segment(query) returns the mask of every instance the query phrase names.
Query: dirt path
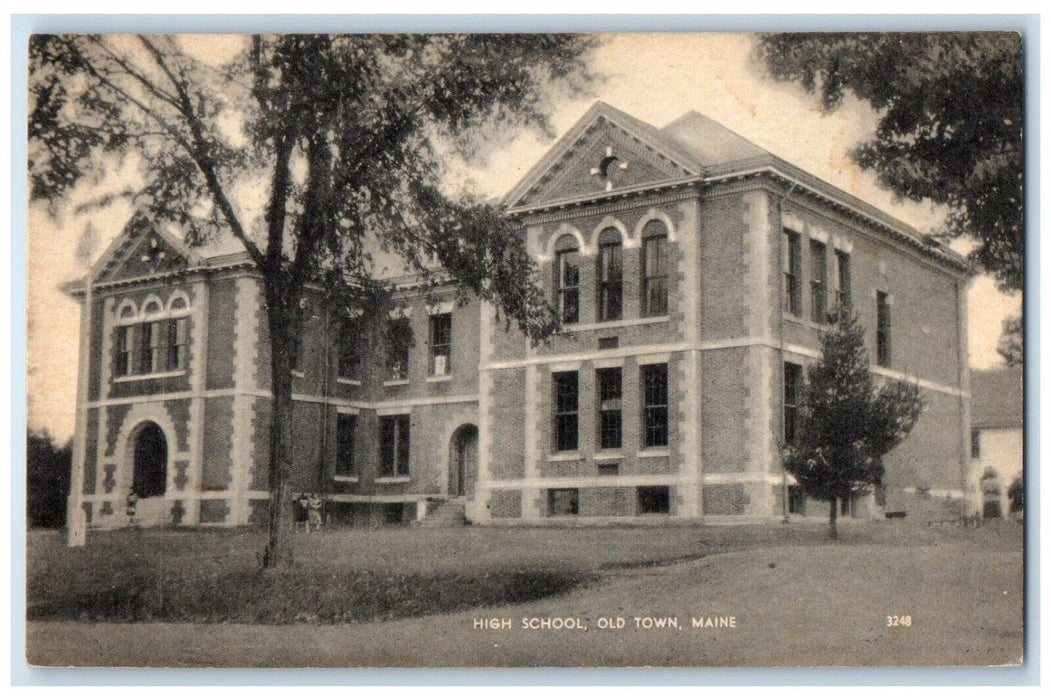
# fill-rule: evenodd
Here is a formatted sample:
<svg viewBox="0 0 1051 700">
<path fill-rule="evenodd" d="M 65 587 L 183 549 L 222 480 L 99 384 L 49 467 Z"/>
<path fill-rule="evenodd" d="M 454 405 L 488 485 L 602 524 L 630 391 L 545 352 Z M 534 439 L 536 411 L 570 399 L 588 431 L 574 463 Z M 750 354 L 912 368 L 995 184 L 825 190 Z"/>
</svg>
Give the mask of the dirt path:
<svg viewBox="0 0 1051 700">
<path fill-rule="evenodd" d="M 719 555 L 679 565 L 616 571 L 607 581 L 559 598 L 527 604 L 394 621 L 334 626 L 297 625 L 279 626 L 165 624 L 30 623 L 26 626 L 29 661 L 40 665 L 217 666 L 251 667 L 532 666 L 986 665 L 1016 663 L 1022 656 L 1022 558 L 1019 552 L 976 552 L 958 544 L 932 547 L 899 547 L 769 548 Z M 549 619 L 573 620 L 585 629 L 523 629 L 523 618 Z M 644 629 L 644 617 L 676 619 L 678 627 Z M 474 629 L 481 619 L 510 620 L 511 629 Z M 710 618 L 715 625 L 734 619 L 735 627 L 692 627 L 693 619 Z M 912 625 L 887 627 L 888 615 L 910 616 Z M 600 629 L 602 617 L 621 629 Z"/>
</svg>

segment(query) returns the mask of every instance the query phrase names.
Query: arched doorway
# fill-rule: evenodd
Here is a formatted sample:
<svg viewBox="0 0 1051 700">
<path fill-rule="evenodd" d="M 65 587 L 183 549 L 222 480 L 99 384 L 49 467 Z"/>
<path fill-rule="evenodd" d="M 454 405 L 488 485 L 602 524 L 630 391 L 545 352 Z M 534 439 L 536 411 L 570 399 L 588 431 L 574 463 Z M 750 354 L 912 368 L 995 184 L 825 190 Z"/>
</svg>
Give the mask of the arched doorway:
<svg viewBox="0 0 1051 700">
<path fill-rule="evenodd" d="M 138 429 L 133 445 L 133 480 L 132 489 L 139 498 L 146 498 L 163 495 L 166 490 L 168 453 L 167 442 L 163 431 L 156 423 L 146 422 Z"/>
<path fill-rule="evenodd" d="M 455 496 L 469 496 L 473 494 L 477 474 L 478 454 L 478 431 L 476 426 L 469 424 L 464 424 L 453 435 L 450 446 L 450 483 L 449 494 Z"/>
</svg>

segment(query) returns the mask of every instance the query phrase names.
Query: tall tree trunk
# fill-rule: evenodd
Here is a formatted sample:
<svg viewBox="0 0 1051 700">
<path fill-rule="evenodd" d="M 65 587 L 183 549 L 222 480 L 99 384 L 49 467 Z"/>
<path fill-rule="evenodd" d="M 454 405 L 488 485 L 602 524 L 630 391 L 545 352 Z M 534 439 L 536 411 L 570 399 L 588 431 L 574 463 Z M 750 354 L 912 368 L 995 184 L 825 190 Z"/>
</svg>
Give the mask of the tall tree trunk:
<svg viewBox="0 0 1051 700">
<path fill-rule="evenodd" d="M 834 540 L 838 538 L 837 524 L 838 506 L 838 500 L 833 496 L 830 500 L 829 523 L 829 537 Z"/>
<path fill-rule="evenodd" d="M 293 540 L 292 503 L 288 480 L 291 469 L 293 422 L 293 410 L 290 360 L 293 342 L 297 342 L 298 333 L 289 329 L 293 322 L 292 314 L 286 312 L 280 296 L 268 281 L 267 301 L 269 332 L 271 347 L 271 388 L 273 400 L 269 453 L 269 524 L 268 539 L 263 558 L 263 567 L 269 569 L 288 567 L 293 563 Z"/>
</svg>

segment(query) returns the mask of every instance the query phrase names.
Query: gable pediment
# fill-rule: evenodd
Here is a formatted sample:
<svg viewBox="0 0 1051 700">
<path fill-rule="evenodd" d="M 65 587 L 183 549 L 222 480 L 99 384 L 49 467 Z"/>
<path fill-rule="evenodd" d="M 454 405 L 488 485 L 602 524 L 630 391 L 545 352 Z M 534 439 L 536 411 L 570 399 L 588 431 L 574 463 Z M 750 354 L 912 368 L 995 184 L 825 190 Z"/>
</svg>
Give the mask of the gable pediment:
<svg viewBox="0 0 1051 700">
<path fill-rule="evenodd" d="M 138 215 L 131 220 L 96 266 L 95 277 L 97 281 L 115 281 L 150 277 L 186 269 L 193 260 L 185 246 L 170 234 L 160 230 L 146 216 Z"/>
<path fill-rule="evenodd" d="M 505 199 L 505 204 L 510 208 L 538 206 L 551 202 L 603 194 L 669 181 L 673 181 L 700 174 L 701 168 L 688 157 L 662 138 L 657 130 L 600 102 L 558 143 Z"/>
</svg>

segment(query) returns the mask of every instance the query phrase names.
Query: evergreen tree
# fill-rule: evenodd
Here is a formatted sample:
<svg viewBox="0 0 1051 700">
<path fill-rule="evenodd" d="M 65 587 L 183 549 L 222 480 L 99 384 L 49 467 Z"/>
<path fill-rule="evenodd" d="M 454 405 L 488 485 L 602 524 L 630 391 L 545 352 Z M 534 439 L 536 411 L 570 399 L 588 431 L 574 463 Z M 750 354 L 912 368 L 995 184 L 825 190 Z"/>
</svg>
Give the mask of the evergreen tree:
<svg viewBox="0 0 1051 700">
<path fill-rule="evenodd" d="M 795 441 L 786 447 L 785 466 L 807 494 L 815 499 L 829 501 L 829 532 L 831 538 L 836 539 L 837 500 L 848 500 L 853 494 L 881 483 L 884 473 L 882 457 L 907 436 L 920 416 L 924 406 L 917 384 L 901 381 L 890 381 L 878 390 L 874 390 L 868 357 L 864 345 L 864 332 L 853 313 L 842 312 L 832 327 L 822 335 L 822 359 L 807 369 L 807 384 L 800 407 L 800 420 Z"/>
</svg>

